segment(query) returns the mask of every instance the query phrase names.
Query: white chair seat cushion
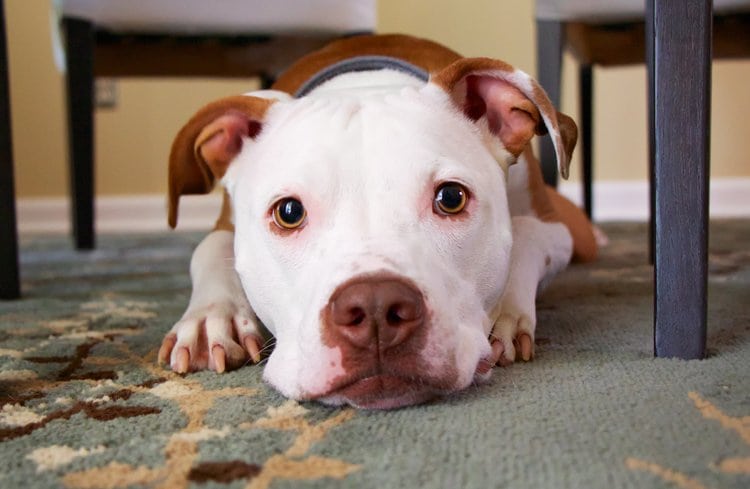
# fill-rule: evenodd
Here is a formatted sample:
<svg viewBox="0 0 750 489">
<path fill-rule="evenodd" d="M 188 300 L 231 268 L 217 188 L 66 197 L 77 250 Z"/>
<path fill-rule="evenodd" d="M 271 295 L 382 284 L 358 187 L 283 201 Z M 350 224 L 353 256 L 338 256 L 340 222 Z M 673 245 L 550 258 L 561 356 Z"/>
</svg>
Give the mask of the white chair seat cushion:
<svg viewBox="0 0 750 489">
<path fill-rule="evenodd" d="M 91 20 L 96 25 L 118 32 L 164 33 L 260 34 L 286 32 L 345 32 L 374 30 L 376 19 L 376 0 L 53 0 L 59 14 Z"/>
<path fill-rule="evenodd" d="M 645 12 L 645 0 L 604 0 L 600 1 L 584 0 L 536 0 L 536 18 L 540 20 L 549 20 L 570 21 L 574 20 L 589 21 L 621 21 L 642 18 Z M 714 0 L 714 12 L 718 14 L 730 12 L 750 11 L 750 0 Z"/>
</svg>

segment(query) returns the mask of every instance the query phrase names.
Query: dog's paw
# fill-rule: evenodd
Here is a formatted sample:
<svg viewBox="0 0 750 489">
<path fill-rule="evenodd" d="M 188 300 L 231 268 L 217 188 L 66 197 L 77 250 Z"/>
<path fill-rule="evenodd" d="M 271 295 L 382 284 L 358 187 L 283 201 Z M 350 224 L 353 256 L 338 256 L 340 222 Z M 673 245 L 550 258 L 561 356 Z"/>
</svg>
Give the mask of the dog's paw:
<svg viewBox="0 0 750 489">
<path fill-rule="evenodd" d="M 249 308 L 236 305 L 230 302 L 214 303 L 201 307 L 189 308 L 181 320 L 174 325 L 163 341 L 158 354 L 159 364 L 169 363 L 174 372 L 184 373 L 208 368 L 220 373 L 228 369 L 237 368 L 251 361 L 255 363 L 259 362 L 262 340 L 255 316 Z"/>
<path fill-rule="evenodd" d="M 535 325 L 531 318 L 524 314 L 501 314 L 496 321 L 490 336 L 490 342 L 492 347 L 493 355 L 496 364 L 502 366 L 510 366 L 515 360 L 530 361 L 534 356 L 534 335 Z"/>
</svg>

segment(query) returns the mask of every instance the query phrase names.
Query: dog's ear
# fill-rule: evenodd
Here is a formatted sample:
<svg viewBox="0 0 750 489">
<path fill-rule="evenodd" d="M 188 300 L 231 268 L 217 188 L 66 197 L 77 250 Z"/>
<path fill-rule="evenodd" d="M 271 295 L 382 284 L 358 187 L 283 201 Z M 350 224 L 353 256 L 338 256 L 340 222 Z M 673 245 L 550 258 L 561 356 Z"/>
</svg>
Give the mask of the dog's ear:
<svg viewBox="0 0 750 489">
<path fill-rule="evenodd" d="M 251 96 L 234 96 L 215 101 L 202 108 L 184 125 L 177 135 L 172 145 L 169 162 L 169 226 L 175 228 L 177 221 L 179 199 L 181 195 L 192 194 L 205 194 L 212 190 L 216 179 L 221 179 L 235 156 L 240 152 L 244 139 L 256 137 L 261 131 L 265 114 L 274 100 Z"/>
<path fill-rule="evenodd" d="M 458 106 L 470 120 L 477 121 L 485 117 L 490 131 L 499 138 L 508 152 L 517 157 L 535 134 L 541 135 L 549 132 L 553 142 L 561 175 L 567 179 L 570 161 L 577 138 L 577 127 L 571 118 L 556 111 L 548 97 L 539 84 L 528 75 L 501 61 L 487 58 L 461 58 L 430 77 L 431 82 L 447 91 Z"/>
</svg>

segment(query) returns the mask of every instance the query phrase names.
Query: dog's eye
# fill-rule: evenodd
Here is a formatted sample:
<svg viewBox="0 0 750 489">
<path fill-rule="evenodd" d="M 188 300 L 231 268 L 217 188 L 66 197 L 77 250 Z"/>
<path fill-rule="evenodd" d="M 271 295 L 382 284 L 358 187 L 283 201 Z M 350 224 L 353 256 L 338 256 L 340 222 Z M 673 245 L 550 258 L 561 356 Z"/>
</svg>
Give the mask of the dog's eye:
<svg viewBox="0 0 750 489">
<path fill-rule="evenodd" d="M 280 227 L 284 229 L 294 229 L 300 227 L 305 221 L 307 214 L 303 204 L 298 200 L 294 198 L 284 198 L 275 204 L 273 212 L 273 218 L 275 223 Z"/>
<path fill-rule="evenodd" d="M 446 182 L 438 187 L 435 194 L 434 203 L 434 207 L 437 212 L 444 215 L 451 215 L 460 213 L 466 206 L 468 199 L 468 191 L 461 185 L 454 182 Z"/>
</svg>

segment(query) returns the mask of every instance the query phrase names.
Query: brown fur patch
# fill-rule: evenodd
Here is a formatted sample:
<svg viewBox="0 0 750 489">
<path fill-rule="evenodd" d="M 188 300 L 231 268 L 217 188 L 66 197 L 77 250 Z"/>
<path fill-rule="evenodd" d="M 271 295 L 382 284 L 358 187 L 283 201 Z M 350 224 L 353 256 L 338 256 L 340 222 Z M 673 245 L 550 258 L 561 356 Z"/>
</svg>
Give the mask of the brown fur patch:
<svg viewBox="0 0 750 489">
<path fill-rule="evenodd" d="M 221 230 L 234 232 L 234 228 L 231 201 L 228 192 L 224 189 L 222 197 L 222 207 L 218 218 L 214 226 L 214 231 Z"/>
<path fill-rule="evenodd" d="M 558 123 L 558 125 L 565 153 L 567 155 L 568 165 L 570 162 L 577 143 L 578 135 L 578 129 L 573 119 L 565 114 L 558 111 L 556 112 Z M 564 175 L 566 179 L 568 175 Z"/>
<path fill-rule="evenodd" d="M 203 107 L 184 125 L 175 138 L 171 149 L 169 163 L 169 226 L 175 228 L 177 221 L 179 199 L 181 195 L 194 194 L 204 194 L 209 192 L 213 189 L 215 178 L 222 176 L 216 174 L 196 151 L 195 144 L 203 129 L 218 118 L 230 112 L 239 112 L 248 116 L 252 122 L 262 120 L 268 108 L 273 104 L 273 100 L 264 99 L 250 96 L 232 96 L 215 101 Z"/>
<path fill-rule="evenodd" d="M 559 222 L 560 218 L 557 214 L 551 202 L 546 190 L 540 164 L 529 145 L 524 152 L 523 155 L 527 162 L 528 172 L 528 189 L 531 199 L 532 207 L 537 217 L 544 222 Z"/>
<path fill-rule="evenodd" d="M 580 262 L 586 262 L 593 261 L 598 254 L 598 247 L 590 221 L 584 212 L 553 189 L 544 183 L 539 162 L 530 147 L 523 153 L 527 161 L 528 173 L 528 188 L 531 199 L 532 208 L 539 219 L 545 222 L 561 222 L 567 227 L 573 238 L 573 260 Z"/>
<path fill-rule="evenodd" d="M 573 261 L 582 262 L 590 262 L 596 259 L 598 252 L 598 247 L 591 223 L 583 211 L 568 200 L 551 187 L 545 187 L 546 192 L 558 218 L 569 230 L 573 239 Z"/>
<path fill-rule="evenodd" d="M 483 57 L 476 58 L 462 58 L 449 65 L 431 78 L 431 82 L 439 86 L 448 92 L 451 93 L 456 85 L 466 77 L 473 73 L 482 72 L 498 71 L 511 73 L 515 70 L 512 66 L 502 61 Z"/>
</svg>

